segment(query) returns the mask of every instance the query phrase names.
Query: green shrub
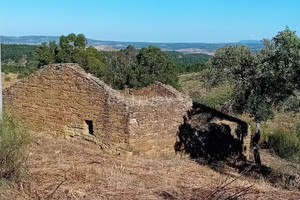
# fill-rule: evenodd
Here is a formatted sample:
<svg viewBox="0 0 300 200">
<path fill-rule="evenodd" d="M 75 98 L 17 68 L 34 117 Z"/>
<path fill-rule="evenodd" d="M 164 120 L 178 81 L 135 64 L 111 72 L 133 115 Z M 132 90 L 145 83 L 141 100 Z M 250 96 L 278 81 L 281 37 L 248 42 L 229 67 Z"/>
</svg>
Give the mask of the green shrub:
<svg viewBox="0 0 300 200">
<path fill-rule="evenodd" d="M 6 75 L 4 79 L 6 80 L 4 81 L 8 81 L 6 82 L 10 81 L 10 77 Z"/>
<path fill-rule="evenodd" d="M 3 118 L 0 122 L 0 178 L 9 180 L 16 181 L 20 180 L 25 173 L 26 152 L 29 142 L 29 136 L 27 133 L 25 128 L 21 125 L 19 121 L 14 118 L 11 114 L 4 113 Z"/>
<path fill-rule="evenodd" d="M 300 123 L 299 123 L 296 128 L 296 135 L 300 141 Z"/>
<path fill-rule="evenodd" d="M 290 96 L 284 103 L 283 101 L 282 109 L 283 107 L 283 111 L 288 112 L 296 113 L 300 112 L 300 92 L 299 90 L 294 92 L 294 95 Z"/>
<path fill-rule="evenodd" d="M 271 147 L 277 155 L 288 160 L 295 160 L 299 161 L 300 159 L 300 140 L 295 133 L 296 132 L 285 132 L 279 130 L 268 136 L 270 137 L 268 139 Z"/>
<path fill-rule="evenodd" d="M 10 73 L 19 74 L 18 78 L 23 78 L 28 76 L 32 74 L 39 69 L 35 66 L 23 66 L 11 65 L 3 64 L 1 70 L 6 74 Z"/>
</svg>

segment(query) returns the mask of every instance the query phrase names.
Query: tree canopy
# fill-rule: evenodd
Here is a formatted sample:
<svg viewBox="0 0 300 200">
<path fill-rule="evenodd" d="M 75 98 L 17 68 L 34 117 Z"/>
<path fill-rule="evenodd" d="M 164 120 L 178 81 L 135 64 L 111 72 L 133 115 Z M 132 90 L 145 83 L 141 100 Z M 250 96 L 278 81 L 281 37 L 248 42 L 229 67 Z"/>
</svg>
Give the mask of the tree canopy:
<svg viewBox="0 0 300 200">
<path fill-rule="evenodd" d="M 1 44 L 2 51 L 1 52 L 1 58 L 4 63 L 7 63 L 12 62 L 16 64 L 27 64 L 31 61 L 35 60 L 35 55 L 34 53 L 37 46 L 33 45 L 17 44 Z"/>
<path fill-rule="evenodd" d="M 264 47 L 260 52 L 252 53 L 246 46 L 238 46 L 224 47 L 219 49 L 211 61 L 211 67 L 209 73 L 213 76 L 212 80 L 214 84 L 220 84 L 224 79 L 231 80 L 234 86 L 232 98 L 232 104 L 233 110 L 237 113 L 247 113 L 252 117 L 256 123 L 256 131 L 253 139 L 254 155 L 256 163 L 260 164 L 260 158 L 258 150 L 258 145 L 260 137 L 260 122 L 272 119 L 274 115 L 273 110 L 283 104 L 283 102 L 293 95 L 295 95 L 300 88 L 300 39 L 296 33 L 287 28 L 281 31 L 274 37 L 270 40 L 263 40 Z"/>
<path fill-rule="evenodd" d="M 37 58 L 39 62 L 40 67 L 41 66 L 54 63 L 57 62 L 57 55 L 59 51 L 59 48 L 55 41 L 47 43 L 45 42 L 41 44 L 41 45 L 37 47 L 35 51 L 37 55 Z"/>
<path fill-rule="evenodd" d="M 157 81 L 177 87 L 177 83 L 178 79 L 177 74 L 177 68 L 166 53 L 162 51 L 158 48 L 154 46 L 150 46 L 147 48 L 143 48 L 139 51 L 134 48 L 135 47 L 129 45 L 126 49 L 121 50 L 110 57 L 108 64 L 108 74 L 107 78 L 109 83 L 116 89 L 122 89 L 126 87 L 133 88 L 140 88 L 148 85 Z"/>
<path fill-rule="evenodd" d="M 246 56 L 233 71 L 233 75 L 235 83 L 234 96 L 233 96 L 235 108 L 235 111 L 240 112 L 246 111 L 258 121 L 265 121 L 272 118 L 273 115 L 272 108 L 280 106 L 282 102 L 299 90 L 300 78 L 299 80 L 300 72 L 300 38 L 292 31 L 288 27 L 285 30 L 280 32 L 270 41 L 264 41 L 264 49 L 260 52 L 255 54 L 251 53 Z"/>
<path fill-rule="evenodd" d="M 93 47 L 86 48 L 87 41 L 83 34 L 74 35 L 76 34 L 72 33 L 67 36 L 61 36 L 58 45 L 55 41 L 47 43 L 42 43 L 36 50 L 37 58 L 39 62 L 39 66 L 55 63 L 66 63 L 71 62 L 78 63 L 88 72 L 93 74 L 98 77 L 103 77 L 106 73 L 106 60 L 104 55 L 99 51 Z"/>
<path fill-rule="evenodd" d="M 300 63 L 300 40 L 296 33 L 287 28 L 279 32 L 275 37 L 270 40 L 263 40 L 264 47 L 261 51 L 254 53 L 245 45 L 240 45 L 226 46 L 218 49 L 213 57 L 209 62 L 209 68 L 206 73 L 208 82 L 212 85 L 217 85 L 229 80 L 233 84 L 234 88 L 232 98 L 232 105 L 235 112 L 240 113 L 248 113 L 258 121 L 265 121 L 272 118 L 274 108 L 280 106 L 286 99 L 295 94 L 299 89 L 300 79 L 299 69 Z"/>
<path fill-rule="evenodd" d="M 190 54 L 174 51 L 166 51 L 167 54 L 175 65 L 177 65 L 179 74 L 180 73 L 193 72 L 197 72 L 201 71 L 207 67 L 207 66 L 205 63 L 213 56 L 202 53 L 188 53 Z"/>
<path fill-rule="evenodd" d="M 149 46 L 148 48 L 142 48 L 137 56 L 138 66 L 139 67 L 134 70 L 135 71 L 139 87 L 143 87 L 147 85 L 156 81 L 171 85 L 176 87 L 178 79 L 176 71 L 176 67 L 175 65 L 168 56 L 167 54 L 157 47 L 153 46 Z"/>
<path fill-rule="evenodd" d="M 233 77 L 233 71 L 234 69 L 239 67 L 241 62 L 251 54 L 251 51 L 247 46 L 243 45 L 234 45 L 230 46 L 225 46 L 220 48 L 216 51 L 214 56 L 212 58 L 209 63 L 209 67 L 208 71 L 209 75 L 209 79 L 210 84 L 214 86 L 226 80 L 231 80 Z"/>
<path fill-rule="evenodd" d="M 129 45 L 126 49 L 123 49 L 111 55 L 111 56 L 108 62 L 108 69 L 107 80 L 110 85 L 112 85 L 113 88 L 118 89 L 123 89 L 126 87 L 132 88 L 136 88 L 136 84 L 137 80 L 135 72 L 138 64 L 137 61 L 137 56 L 139 52 L 138 50 L 133 47 L 134 46 Z"/>
</svg>

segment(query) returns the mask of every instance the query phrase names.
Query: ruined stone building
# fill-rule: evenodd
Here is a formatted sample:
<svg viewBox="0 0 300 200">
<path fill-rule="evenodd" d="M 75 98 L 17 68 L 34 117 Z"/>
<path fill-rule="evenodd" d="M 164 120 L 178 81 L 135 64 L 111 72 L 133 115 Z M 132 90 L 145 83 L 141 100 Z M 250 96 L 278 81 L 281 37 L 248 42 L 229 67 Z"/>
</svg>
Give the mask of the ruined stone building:
<svg viewBox="0 0 300 200">
<path fill-rule="evenodd" d="M 204 158 L 209 161 L 223 160 L 231 156 L 241 156 L 247 159 L 249 158 L 250 143 L 251 137 L 251 133 L 249 125 L 245 122 L 241 120 L 204 105 L 194 102 L 192 109 L 187 112 L 188 114 L 184 118 L 184 123 L 180 125 L 178 132 L 179 139 L 176 143 L 175 148 L 177 151 L 184 150 L 185 153 L 189 154 L 191 158 Z"/>
<path fill-rule="evenodd" d="M 92 75 L 87 73 L 76 64 L 54 64 L 44 67 L 36 73 L 26 78 L 3 91 L 5 107 L 8 107 L 15 113 L 32 129 L 37 132 L 45 132 L 54 136 L 67 138 L 72 137 L 81 137 L 96 142 L 105 151 L 118 154 L 139 154 L 146 155 L 167 154 L 174 153 L 174 144 L 176 140 L 176 134 L 179 126 L 183 121 L 183 117 L 192 105 L 191 99 L 185 96 L 170 86 L 164 85 L 160 83 L 153 84 L 139 90 L 128 90 L 120 91 L 114 90 Z"/>
<path fill-rule="evenodd" d="M 159 83 L 153 84 L 139 90 L 127 89 L 120 91 L 114 90 L 92 75 L 87 73 L 76 64 L 53 64 L 44 67 L 34 74 L 20 81 L 3 91 L 5 108 L 16 114 L 28 127 L 36 132 L 50 134 L 56 137 L 67 138 L 82 138 L 97 143 L 103 151 L 115 154 L 156 156 L 167 155 L 174 155 L 174 145 L 176 141 L 184 145 L 191 155 L 195 149 L 190 148 L 198 148 L 202 139 L 198 135 L 200 129 L 199 125 L 209 127 L 211 123 L 217 123 L 221 125 L 220 134 L 229 133 L 230 137 L 237 139 L 239 145 L 243 145 L 243 139 L 247 132 L 247 125 L 235 118 L 207 109 L 199 113 L 198 107 L 192 110 L 192 103 L 191 99 L 170 86 Z M 230 132 L 221 130 L 227 122 Z M 188 121 L 194 128 L 186 126 Z M 229 140 L 235 142 L 236 140 Z"/>
</svg>

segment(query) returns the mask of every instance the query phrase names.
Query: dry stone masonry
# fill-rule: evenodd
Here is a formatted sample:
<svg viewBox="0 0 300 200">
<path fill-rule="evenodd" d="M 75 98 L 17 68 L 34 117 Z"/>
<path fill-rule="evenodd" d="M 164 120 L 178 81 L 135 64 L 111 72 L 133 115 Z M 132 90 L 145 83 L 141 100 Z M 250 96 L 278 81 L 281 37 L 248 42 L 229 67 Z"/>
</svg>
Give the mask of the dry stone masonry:
<svg viewBox="0 0 300 200">
<path fill-rule="evenodd" d="M 26 78 L 3 91 L 5 108 L 10 110 L 15 113 L 33 130 L 39 132 L 45 132 L 57 137 L 70 138 L 84 138 L 96 142 L 105 151 L 116 154 L 124 154 L 149 155 L 153 156 L 162 155 L 168 155 L 174 153 L 174 145 L 176 138 L 178 128 L 183 122 L 183 118 L 191 108 L 192 102 L 190 98 L 185 96 L 170 86 L 168 86 L 158 83 L 153 84 L 139 90 L 126 89 L 122 91 L 117 91 L 112 89 L 104 83 L 92 75 L 87 73 L 76 64 L 67 63 L 69 64 L 53 64 L 44 67 L 36 73 Z"/>
<path fill-rule="evenodd" d="M 7 88 L 3 92 L 5 108 L 16 114 L 28 127 L 37 132 L 50 134 L 56 137 L 67 138 L 83 138 L 97 143 L 103 151 L 114 154 L 152 156 L 174 155 L 175 151 L 182 148 L 191 155 L 210 156 L 211 152 L 219 151 L 230 153 L 230 148 L 237 145 L 239 151 L 244 151 L 244 156 L 249 154 L 250 135 L 247 130 L 248 126 L 245 122 L 202 105 L 192 103 L 191 99 L 169 86 L 159 83 L 153 84 L 139 90 L 127 89 L 120 91 L 114 90 L 92 75 L 87 73 L 76 64 L 68 63 L 64 64 L 53 64 L 44 67 L 36 73 L 22 80 Z M 225 138 L 218 142 L 223 145 L 218 145 L 217 138 Z"/>
</svg>

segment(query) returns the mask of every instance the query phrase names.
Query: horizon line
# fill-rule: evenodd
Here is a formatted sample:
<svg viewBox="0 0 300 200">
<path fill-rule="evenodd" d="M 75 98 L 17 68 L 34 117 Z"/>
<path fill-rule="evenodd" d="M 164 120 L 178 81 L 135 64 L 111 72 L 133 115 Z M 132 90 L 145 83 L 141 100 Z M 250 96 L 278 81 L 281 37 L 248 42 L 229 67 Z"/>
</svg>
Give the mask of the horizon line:
<svg viewBox="0 0 300 200">
<path fill-rule="evenodd" d="M 245 39 L 234 42 L 196 42 L 178 41 L 166 42 L 148 41 L 129 41 L 123 40 L 125 41 L 119 40 L 110 40 L 94 39 L 87 37 L 86 38 L 86 39 L 98 41 L 109 42 L 115 42 L 132 43 L 161 43 L 174 44 L 187 43 L 191 43 L 198 44 L 196 43 L 209 44 L 232 44 L 241 42 L 246 41 L 260 42 L 264 39 Z M 3 37 L 39 37 L 60 37 L 63 35 L 58 36 L 57 34 L 56 36 L 50 35 L 22 35 L 18 36 L 6 35 L 2 35 L 0 38 Z"/>
</svg>

